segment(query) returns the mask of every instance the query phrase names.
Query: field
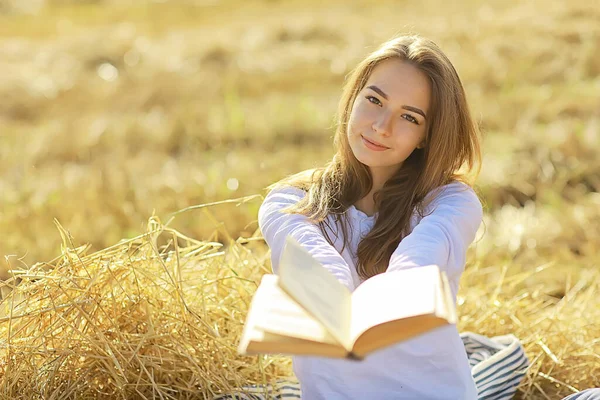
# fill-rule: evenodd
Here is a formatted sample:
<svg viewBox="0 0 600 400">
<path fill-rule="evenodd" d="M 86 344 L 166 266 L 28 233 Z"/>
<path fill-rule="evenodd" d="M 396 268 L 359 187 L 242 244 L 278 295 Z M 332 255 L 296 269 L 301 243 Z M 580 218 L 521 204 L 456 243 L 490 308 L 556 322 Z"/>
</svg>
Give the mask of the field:
<svg viewBox="0 0 600 400">
<path fill-rule="evenodd" d="M 195 340 L 209 347 L 235 342 L 254 285 L 269 268 L 267 249 L 258 237 L 256 217 L 261 197 L 175 212 L 194 206 L 265 193 L 263 187 L 293 172 L 321 165 L 331 157 L 334 114 L 345 77 L 354 65 L 381 42 L 400 32 L 416 32 L 433 39 L 444 49 L 460 73 L 472 109 L 483 131 L 484 164 L 476 187 L 485 205 L 484 223 L 471 249 L 459 296 L 460 328 L 490 336 L 513 333 L 521 339 L 533 364 L 517 397 L 553 400 L 588 387 L 600 386 L 600 316 L 598 252 L 600 245 L 600 145 L 600 5 L 588 0 L 556 1 L 377 1 L 200 1 L 0 0 L 0 256 L 0 271 L 7 284 L 2 290 L 11 305 L 29 295 L 55 299 L 53 292 L 36 292 L 45 273 L 62 280 L 60 273 L 77 275 L 73 268 L 98 267 L 103 254 L 123 261 L 126 253 L 106 250 L 120 241 L 143 235 L 132 243 L 165 255 L 177 248 L 178 239 L 192 254 L 183 275 L 212 282 L 210 304 L 200 302 L 192 286 L 175 289 L 223 331 L 221 342 L 205 339 L 198 330 L 178 338 L 185 344 Z M 183 367 L 199 393 L 206 394 L 246 382 L 256 382 L 291 373 L 287 358 L 266 358 L 259 369 L 253 368 L 256 358 L 238 358 L 231 348 L 220 357 L 238 367 Z M 0 395 L 32 397 L 35 389 L 29 382 L 47 358 L 40 356 L 36 369 L 10 358 L 11 351 L 31 351 L 35 334 L 16 329 L 21 320 L 0 317 L 2 354 Z M 42 397 L 61 392 L 61 381 L 77 363 L 55 369 L 53 384 L 35 392 Z M 110 389 L 115 397 L 131 394 L 117 382 L 131 382 L 131 376 L 116 367 Z M 244 281 L 221 288 L 222 266 Z M 169 381 L 165 376 L 140 392 L 151 398 Z M 180 238 L 169 241 L 143 234 L 151 228 Z M 92 375 L 109 367 L 85 364 Z M 135 259 L 132 268 L 158 268 Z M 21 304 L 23 315 L 31 315 L 33 304 Z M 202 245 L 209 250 L 194 254 L 191 248 Z M 18 290 L 8 291 L 17 279 L 22 282 Z M 173 300 L 174 315 L 181 304 Z"/>
</svg>

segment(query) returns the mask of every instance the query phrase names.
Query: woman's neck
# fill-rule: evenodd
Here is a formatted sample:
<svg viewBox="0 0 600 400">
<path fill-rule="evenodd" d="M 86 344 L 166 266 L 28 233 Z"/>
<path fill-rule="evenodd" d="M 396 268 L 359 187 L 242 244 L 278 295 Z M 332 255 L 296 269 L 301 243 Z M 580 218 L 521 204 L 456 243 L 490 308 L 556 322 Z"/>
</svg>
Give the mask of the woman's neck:
<svg viewBox="0 0 600 400">
<path fill-rule="evenodd" d="M 378 169 L 370 167 L 372 182 L 372 187 L 368 195 L 357 201 L 354 205 L 357 209 L 370 216 L 374 215 L 378 211 L 375 204 L 374 199 L 374 194 L 382 188 L 387 180 L 393 175 L 393 172 L 388 169 Z"/>
<path fill-rule="evenodd" d="M 369 216 L 373 215 L 377 212 L 373 198 L 373 196 L 374 192 L 372 190 L 368 195 L 357 201 L 354 205 L 356 209 L 364 213 Z"/>
</svg>

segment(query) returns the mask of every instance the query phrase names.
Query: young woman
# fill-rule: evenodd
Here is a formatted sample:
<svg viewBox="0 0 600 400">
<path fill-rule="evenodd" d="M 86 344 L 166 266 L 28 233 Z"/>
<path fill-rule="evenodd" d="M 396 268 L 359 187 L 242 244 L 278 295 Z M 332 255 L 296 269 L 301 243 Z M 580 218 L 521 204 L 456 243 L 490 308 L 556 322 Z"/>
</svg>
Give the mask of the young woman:
<svg viewBox="0 0 600 400">
<path fill-rule="evenodd" d="M 347 79 L 339 107 L 337 130 L 335 136 L 336 153 L 326 167 L 300 173 L 273 184 L 259 211 L 259 225 L 272 253 L 272 267 L 276 274 L 286 235 L 292 235 L 351 291 L 373 275 L 436 264 L 447 273 L 455 301 L 460 278 L 465 266 L 466 250 L 473 241 L 482 220 L 482 204 L 471 186 L 479 173 L 481 159 L 478 129 L 471 118 L 461 81 L 450 61 L 434 42 L 417 36 L 401 36 L 388 41 L 359 64 Z M 292 381 L 283 381 L 267 389 L 278 398 L 301 398 L 305 400 L 370 399 L 452 400 L 512 398 L 529 364 L 519 340 L 510 334 L 490 339 L 473 333 L 458 334 L 456 326 L 450 325 L 374 353 L 361 362 L 305 356 L 295 356 L 292 363 L 301 388 Z M 600 400 L 600 389 L 589 389 L 570 396 L 564 400 Z M 244 387 L 252 397 L 236 393 L 235 398 L 262 398 L 263 387 Z"/>
<path fill-rule="evenodd" d="M 373 275 L 434 264 L 446 271 L 455 300 L 467 252 L 482 221 L 482 205 L 471 185 L 479 172 L 481 155 L 478 129 L 470 114 L 462 84 L 452 64 L 436 44 L 419 36 L 401 36 L 386 42 L 358 65 L 347 80 L 339 106 L 337 130 L 335 134 L 336 153 L 326 167 L 301 173 L 274 184 L 259 211 L 259 225 L 272 254 L 272 265 L 275 273 L 286 236 L 291 235 L 299 242 L 351 291 Z M 377 352 L 360 362 L 304 356 L 294 357 L 293 364 L 304 399 L 477 399 L 477 392 L 463 343 L 455 326 L 451 325 Z"/>
</svg>

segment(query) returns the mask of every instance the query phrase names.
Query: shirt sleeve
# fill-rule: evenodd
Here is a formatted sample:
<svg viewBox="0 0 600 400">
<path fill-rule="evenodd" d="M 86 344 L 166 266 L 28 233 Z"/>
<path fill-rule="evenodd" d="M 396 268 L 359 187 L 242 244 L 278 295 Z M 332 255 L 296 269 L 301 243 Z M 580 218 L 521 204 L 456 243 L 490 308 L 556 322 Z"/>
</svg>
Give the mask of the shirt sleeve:
<svg viewBox="0 0 600 400">
<path fill-rule="evenodd" d="M 350 290 L 354 291 L 354 285 L 350 268 L 338 251 L 328 242 L 322 233 L 320 227 L 304 215 L 283 213 L 281 210 L 295 204 L 305 196 L 305 191 L 292 187 L 273 189 L 266 197 L 259 209 L 258 216 L 258 223 L 264 238 L 271 251 L 272 269 L 277 275 L 279 267 L 279 263 L 286 237 L 290 235 L 295 239 L 345 286 Z"/>
<path fill-rule="evenodd" d="M 473 189 L 462 183 L 453 183 L 445 186 L 442 190 L 426 209 L 425 215 L 414 228 L 410 234 L 403 238 L 391 257 L 387 272 L 391 272 L 409 268 L 435 264 L 448 274 L 454 294 L 456 294 L 459 279 L 465 267 L 467 249 L 474 240 L 483 216 L 482 205 Z"/>
</svg>

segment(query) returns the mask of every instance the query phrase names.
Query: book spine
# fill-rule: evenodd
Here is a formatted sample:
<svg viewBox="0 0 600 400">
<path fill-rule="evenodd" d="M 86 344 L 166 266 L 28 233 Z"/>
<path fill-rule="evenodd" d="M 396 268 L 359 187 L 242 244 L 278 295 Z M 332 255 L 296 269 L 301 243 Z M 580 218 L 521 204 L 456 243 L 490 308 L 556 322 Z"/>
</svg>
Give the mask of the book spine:
<svg viewBox="0 0 600 400">
<path fill-rule="evenodd" d="M 354 361 L 362 361 L 363 359 L 363 358 L 359 356 L 355 353 L 353 352 L 349 352 L 346 357 L 346 359 Z"/>
</svg>

